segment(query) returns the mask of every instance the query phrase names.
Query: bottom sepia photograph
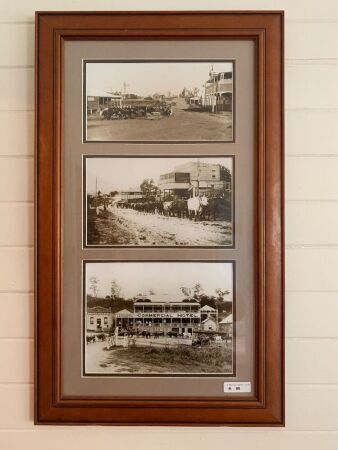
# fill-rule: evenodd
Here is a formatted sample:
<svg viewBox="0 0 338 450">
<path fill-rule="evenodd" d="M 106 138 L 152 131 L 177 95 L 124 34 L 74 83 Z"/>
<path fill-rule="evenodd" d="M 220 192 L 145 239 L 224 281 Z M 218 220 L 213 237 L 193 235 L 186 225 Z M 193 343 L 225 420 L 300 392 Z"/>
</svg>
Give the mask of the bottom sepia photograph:
<svg viewBox="0 0 338 450">
<path fill-rule="evenodd" d="M 234 361 L 235 335 L 234 329 L 235 309 L 235 261 L 192 262 L 132 261 L 83 261 L 83 376 L 231 376 L 235 375 Z"/>
</svg>

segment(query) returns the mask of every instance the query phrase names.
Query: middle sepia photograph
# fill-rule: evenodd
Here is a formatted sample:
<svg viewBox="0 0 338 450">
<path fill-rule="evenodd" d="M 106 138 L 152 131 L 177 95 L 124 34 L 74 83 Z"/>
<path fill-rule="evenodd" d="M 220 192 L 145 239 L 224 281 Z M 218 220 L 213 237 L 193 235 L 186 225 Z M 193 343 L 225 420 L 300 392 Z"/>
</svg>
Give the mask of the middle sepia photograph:
<svg viewBox="0 0 338 450">
<path fill-rule="evenodd" d="M 175 156 L 131 156 L 125 157 L 106 155 L 83 155 L 83 247 L 219 247 L 234 248 L 234 156 L 201 156 L 197 157 Z"/>
</svg>

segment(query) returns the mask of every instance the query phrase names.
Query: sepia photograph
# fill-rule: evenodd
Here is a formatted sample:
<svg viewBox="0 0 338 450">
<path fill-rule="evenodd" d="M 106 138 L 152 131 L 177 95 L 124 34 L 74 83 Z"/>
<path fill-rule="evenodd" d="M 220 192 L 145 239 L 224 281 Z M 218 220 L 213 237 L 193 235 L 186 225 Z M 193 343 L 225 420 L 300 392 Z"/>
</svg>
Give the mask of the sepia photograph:
<svg viewBox="0 0 338 450">
<path fill-rule="evenodd" d="M 83 140 L 89 142 L 140 141 L 179 141 L 234 142 L 233 97 L 234 93 L 234 61 L 228 60 L 150 60 L 85 60 L 83 64 L 84 89 L 83 110 Z"/>
<path fill-rule="evenodd" d="M 173 375 L 177 374 L 234 375 L 233 319 L 234 315 L 234 261 L 204 262 L 137 262 L 85 261 L 83 267 L 83 375 Z"/>
<path fill-rule="evenodd" d="M 233 215 L 233 157 L 117 157 L 104 155 L 100 156 L 86 155 L 84 159 L 84 216 L 83 227 L 85 247 L 141 246 L 152 247 L 234 247 Z"/>
</svg>

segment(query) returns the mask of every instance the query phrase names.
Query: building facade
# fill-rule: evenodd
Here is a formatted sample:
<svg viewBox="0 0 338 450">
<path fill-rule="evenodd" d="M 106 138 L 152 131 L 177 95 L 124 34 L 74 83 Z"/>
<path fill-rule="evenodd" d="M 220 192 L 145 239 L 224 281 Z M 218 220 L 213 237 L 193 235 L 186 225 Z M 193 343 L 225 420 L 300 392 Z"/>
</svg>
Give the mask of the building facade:
<svg viewBox="0 0 338 450">
<path fill-rule="evenodd" d="M 94 332 L 106 331 L 110 330 L 113 323 L 113 317 L 112 313 L 110 309 L 99 306 L 96 306 L 91 308 L 87 308 L 86 321 L 86 330 Z"/>
<path fill-rule="evenodd" d="M 90 115 L 96 114 L 106 108 L 111 107 L 122 107 L 122 96 L 114 94 L 106 93 L 101 93 L 103 94 L 93 96 L 89 95 L 87 97 L 87 114 Z"/>
<path fill-rule="evenodd" d="M 121 198 L 121 201 L 127 202 L 130 201 L 143 199 L 144 197 L 143 193 L 139 190 L 141 189 L 134 188 L 136 189 L 130 188 L 132 189 L 124 190 L 126 191 L 121 191 L 119 194 Z"/>
<path fill-rule="evenodd" d="M 234 315 L 230 314 L 229 315 L 219 322 L 219 327 L 220 331 L 225 332 L 227 336 L 231 338 L 233 334 L 233 316 Z"/>
<path fill-rule="evenodd" d="M 210 318 L 207 318 L 201 322 L 201 327 L 203 331 L 216 331 L 217 329 L 217 322 L 214 320 Z"/>
<path fill-rule="evenodd" d="M 201 309 L 201 320 L 203 321 L 207 319 L 211 319 L 218 323 L 218 310 L 208 305 L 204 305 Z"/>
<path fill-rule="evenodd" d="M 208 108 L 210 111 L 215 112 L 230 110 L 232 109 L 233 79 L 232 72 L 224 72 L 216 73 L 211 70 L 210 75 L 208 80 L 205 84 L 205 93 L 203 101 L 204 106 Z"/>
<path fill-rule="evenodd" d="M 226 196 L 231 196 L 232 184 L 230 179 L 228 180 L 223 179 L 220 164 L 216 164 L 199 162 L 190 162 L 177 166 L 173 171 L 160 175 L 158 185 L 163 199 L 174 197 L 186 199 L 201 195 L 212 195 L 220 192 Z"/>
<path fill-rule="evenodd" d="M 179 301 L 170 299 L 165 295 L 153 295 L 146 298 L 142 297 L 137 299 L 134 304 L 134 326 L 137 330 L 144 331 L 161 332 L 166 333 L 170 332 L 179 334 L 192 333 L 199 330 L 201 321 L 200 305 L 197 301 L 189 300 L 185 298 Z"/>
</svg>

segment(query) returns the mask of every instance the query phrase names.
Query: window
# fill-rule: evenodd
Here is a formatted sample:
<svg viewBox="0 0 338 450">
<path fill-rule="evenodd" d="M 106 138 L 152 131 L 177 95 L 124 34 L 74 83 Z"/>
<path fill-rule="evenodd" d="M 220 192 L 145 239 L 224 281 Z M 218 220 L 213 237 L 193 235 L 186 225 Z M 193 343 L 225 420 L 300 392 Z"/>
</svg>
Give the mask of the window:
<svg viewBox="0 0 338 450">
<path fill-rule="evenodd" d="M 90 317 L 90 323 L 91 325 L 94 324 L 94 317 Z"/>
<path fill-rule="evenodd" d="M 104 317 L 104 324 L 107 325 L 108 323 L 108 317 Z"/>
</svg>

